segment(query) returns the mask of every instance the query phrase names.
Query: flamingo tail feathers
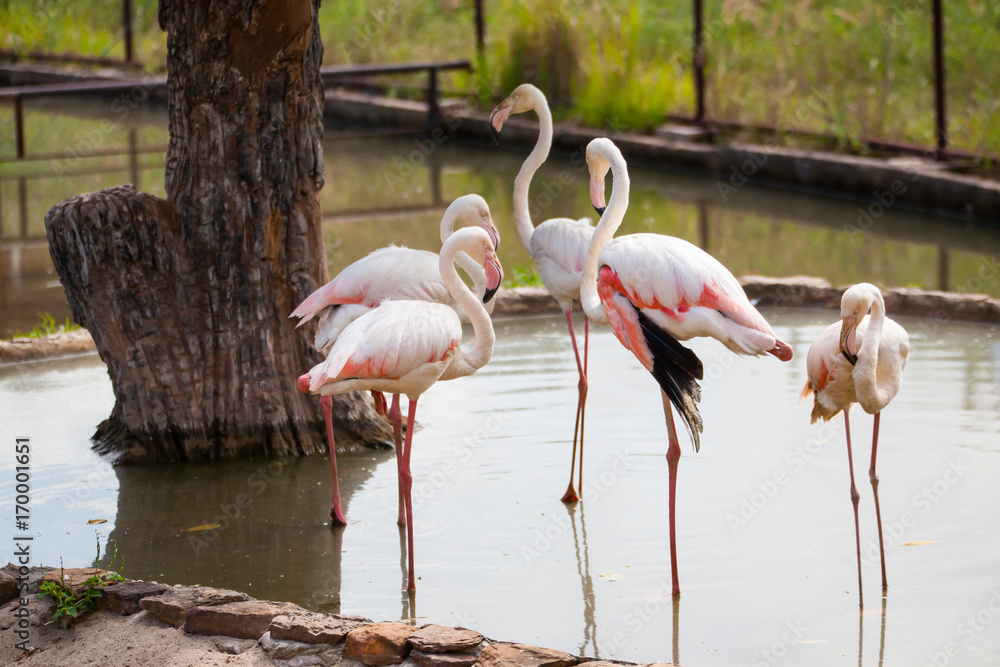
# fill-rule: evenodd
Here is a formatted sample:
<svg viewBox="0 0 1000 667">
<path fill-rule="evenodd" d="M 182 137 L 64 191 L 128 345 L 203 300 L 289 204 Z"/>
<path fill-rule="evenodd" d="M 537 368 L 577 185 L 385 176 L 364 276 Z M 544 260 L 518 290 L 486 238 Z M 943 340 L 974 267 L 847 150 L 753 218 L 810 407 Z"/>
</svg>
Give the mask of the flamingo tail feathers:
<svg viewBox="0 0 1000 667">
<path fill-rule="evenodd" d="M 653 367 L 651 372 L 678 412 L 684 422 L 696 451 L 700 450 L 700 435 L 703 430 L 703 422 L 697 405 L 701 397 L 701 391 L 697 380 L 703 379 L 703 365 L 699 358 L 689 349 L 685 347 L 666 331 L 655 324 L 637 308 L 638 320 L 648 347 L 653 357 Z"/>
</svg>

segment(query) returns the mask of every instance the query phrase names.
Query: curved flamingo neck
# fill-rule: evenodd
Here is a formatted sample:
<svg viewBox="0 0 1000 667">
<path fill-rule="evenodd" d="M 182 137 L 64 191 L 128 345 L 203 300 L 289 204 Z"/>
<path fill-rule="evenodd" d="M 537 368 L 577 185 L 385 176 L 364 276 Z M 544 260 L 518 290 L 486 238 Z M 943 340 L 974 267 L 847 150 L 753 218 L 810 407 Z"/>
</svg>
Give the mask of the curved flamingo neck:
<svg viewBox="0 0 1000 667">
<path fill-rule="evenodd" d="M 455 300 L 463 309 L 469 318 L 475 332 L 475 344 L 472 350 L 467 353 L 458 347 L 452 362 L 442 379 L 448 379 L 470 375 L 483 366 L 490 360 L 495 342 L 495 335 L 490 317 L 481 301 L 481 297 L 477 297 L 460 278 L 455 267 L 457 257 L 464 256 L 476 264 L 461 247 L 467 240 L 456 236 L 445 243 L 440 256 L 439 265 L 444 285 Z M 485 273 L 480 265 L 479 271 Z"/>
<path fill-rule="evenodd" d="M 601 303 L 597 288 L 597 279 L 599 256 L 603 249 L 610 241 L 621 224 L 628 206 L 630 183 L 626 164 L 620 152 L 616 150 L 604 152 L 604 157 L 610 162 L 613 179 L 611 197 L 594 233 L 585 258 L 581 283 L 581 304 L 588 318 L 599 324 L 608 324 L 608 317 Z"/>
<path fill-rule="evenodd" d="M 533 235 L 534 227 L 530 217 L 529 192 L 530 184 L 533 176 L 547 158 L 551 147 L 553 136 L 553 123 L 551 113 L 544 95 L 540 94 L 535 95 L 534 106 L 539 122 L 539 135 L 535 146 L 523 164 L 514 182 L 513 204 L 515 225 L 522 244 L 531 256 L 532 250 L 531 240 Z"/>
<path fill-rule="evenodd" d="M 879 358 L 879 350 L 886 318 L 884 300 L 880 292 L 876 288 L 872 293 L 872 301 L 868 324 L 857 354 L 857 360 L 853 373 L 857 398 L 865 411 L 873 414 L 881 411 L 888 403 L 894 394 L 889 387 L 881 387 L 878 382 L 877 369 Z"/>
</svg>

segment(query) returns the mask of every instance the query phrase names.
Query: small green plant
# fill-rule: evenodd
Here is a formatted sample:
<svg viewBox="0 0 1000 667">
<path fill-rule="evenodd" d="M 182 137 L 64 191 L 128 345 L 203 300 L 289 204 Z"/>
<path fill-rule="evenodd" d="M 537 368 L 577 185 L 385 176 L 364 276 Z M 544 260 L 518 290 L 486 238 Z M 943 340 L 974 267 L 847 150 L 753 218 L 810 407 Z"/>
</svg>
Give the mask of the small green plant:
<svg viewBox="0 0 1000 667">
<path fill-rule="evenodd" d="M 40 338 L 50 334 L 67 332 L 80 329 L 80 325 L 74 324 L 68 316 L 64 323 L 57 323 L 54 317 L 49 313 L 38 313 L 41 321 L 32 330 L 26 333 L 15 333 L 13 337 Z"/>
<path fill-rule="evenodd" d="M 124 577 L 113 571 L 101 571 L 98 567 L 101 551 L 99 532 L 97 538 L 97 552 L 94 562 L 94 573 L 75 588 L 71 583 L 67 584 L 62 559 L 60 559 L 60 581 L 42 581 L 39 585 L 38 600 L 48 595 L 51 599 L 54 611 L 50 620 L 45 624 L 71 622 L 93 608 L 97 599 L 103 595 L 99 589 L 119 581 L 124 581 Z M 118 552 L 116 543 L 108 568 L 116 567 Z M 117 568 L 124 567 L 124 558 Z"/>
<path fill-rule="evenodd" d="M 514 270 L 514 274 L 512 280 L 513 286 L 525 286 L 542 287 L 543 283 L 539 275 L 535 269 L 517 265 Z"/>
</svg>

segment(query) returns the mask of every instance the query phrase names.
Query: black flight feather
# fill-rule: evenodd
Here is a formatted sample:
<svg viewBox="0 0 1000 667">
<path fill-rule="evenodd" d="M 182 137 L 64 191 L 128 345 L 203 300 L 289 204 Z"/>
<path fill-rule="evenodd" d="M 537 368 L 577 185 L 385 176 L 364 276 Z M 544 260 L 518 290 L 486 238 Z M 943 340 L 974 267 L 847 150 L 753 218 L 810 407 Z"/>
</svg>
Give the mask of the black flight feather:
<svg viewBox="0 0 1000 667">
<path fill-rule="evenodd" d="M 697 405 L 701 398 L 700 387 L 696 381 L 703 378 L 703 365 L 699 358 L 689 349 L 685 347 L 666 331 L 654 323 L 637 308 L 638 320 L 646 342 L 653 356 L 653 365 L 652 374 L 682 417 L 697 452 L 700 448 L 700 434 L 703 430 L 703 423 Z"/>
</svg>

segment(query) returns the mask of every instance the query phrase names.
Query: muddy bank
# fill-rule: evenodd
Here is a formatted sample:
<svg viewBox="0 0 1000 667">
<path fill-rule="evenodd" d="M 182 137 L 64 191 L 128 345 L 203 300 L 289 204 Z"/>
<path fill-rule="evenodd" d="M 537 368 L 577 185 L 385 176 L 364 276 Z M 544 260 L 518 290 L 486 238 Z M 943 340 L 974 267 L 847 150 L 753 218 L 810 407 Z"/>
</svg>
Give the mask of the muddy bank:
<svg viewBox="0 0 1000 667">
<path fill-rule="evenodd" d="M 882 289 L 889 314 L 933 319 L 938 322 L 959 321 L 994 324 L 1000 324 L 1000 300 L 981 294 L 961 294 L 912 288 Z M 745 275 L 740 281 L 749 297 L 763 310 L 777 312 L 790 308 L 809 308 L 838 309 L 845 286 L 835 288 L 823 279 L 806 277 L 772 278 Z M 86 329 L 36 338 L 19 338 L 0 342 L 0 364 L 25 362 L 96 351 L 94 343 Z M 519 287 L 500 290 L 492 317 L 497 318 L 556 313 L 560 312 L 557 304 L 542 287 Z"/>
<path fill-rule="evenodd" d="M 169 586 L 151 582 L 128 580 L 103 587 L 94 612 L 66 628 L 50 623 L 52 612 L 48 597 L 36 598 L 43 577 L 77 586 L 95 571 L 90 568 L 32 570 L 22 576 L 25 597 L 17 598 L 19 570 L 12 564 L 0 571 L 0 630 L 9 637 L 0 646 L 0 664 L 18 664 L 34 667 L 61 667 L 72 664 L 99 664 L 111 667 L 146 664 L 174 667 L 193 665 L 277 665 L 281 667 L 362 667 L 366 665 L 402 665 L 406 667 L 569 667 L 585 663 L 591 667 L 638 664 L 599 661 L 552 649 L 490 639 L 473 630 L 432 624 L 414 625 L 396 622 L 376 622 L 364 617 L 310 612 L 291 603 L 256 600 L 238 591 L 192 586 Z M 643 663 L 644 667 L 669 667 L 666 663 Z"/>
</svg>

